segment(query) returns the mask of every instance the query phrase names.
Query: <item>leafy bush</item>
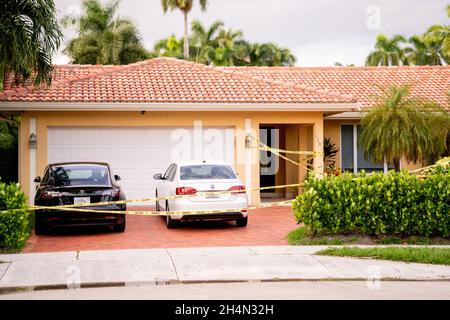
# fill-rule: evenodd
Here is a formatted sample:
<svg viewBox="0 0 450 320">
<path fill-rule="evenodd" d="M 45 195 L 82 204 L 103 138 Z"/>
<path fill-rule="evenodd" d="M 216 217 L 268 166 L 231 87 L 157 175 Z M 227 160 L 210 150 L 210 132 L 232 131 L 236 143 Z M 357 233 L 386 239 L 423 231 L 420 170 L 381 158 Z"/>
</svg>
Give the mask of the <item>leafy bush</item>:
<svg viewBox="0 0 450 320">
<path fill-rule="evenodd" d="M 0 182 L 0 250 L 9 250 L 13 249 L 16 250 L 22 248 L 25 244 L 31 230 L 30 223 L 30 213 L 27 207 L 27 200 L 26 196 L 21 189 L 20 184 L 16 183 L 7 184 Z"/>
<path fill-rule="evenodd" d="M 367 174 L 363 172 L 358 174 L 346 173 L 339 176 L 326 176 L 321 179 L 310 177 L 305 181 L 304 192 L 293 201 L 293 206 L 297 222 L 303 222 L 313 234 L 319 231 L 323 231 L 335 233 L 349 233 L 356 232 L 371 235 L 389 234 L 427 236 L 435 235 L 446 237 L 450 236 L 450 167 L 437 167 L 424 179 L 420 179 L 415 175 L 406 171 L 391 171 L 387 174 L 379 173 Z"/>
</svg>

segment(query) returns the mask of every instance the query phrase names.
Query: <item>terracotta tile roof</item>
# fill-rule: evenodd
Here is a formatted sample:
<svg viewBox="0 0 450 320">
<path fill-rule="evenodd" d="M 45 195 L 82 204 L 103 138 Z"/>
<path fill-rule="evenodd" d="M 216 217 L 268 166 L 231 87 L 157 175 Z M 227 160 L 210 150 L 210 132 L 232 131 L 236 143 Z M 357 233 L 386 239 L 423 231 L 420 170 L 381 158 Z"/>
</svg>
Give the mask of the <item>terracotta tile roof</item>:
<svg viewBox="0 0 450 320">
<path fill-rule="evenodd" d="M 411 84 L 411 94 L 417 96 L 431 99 L 439 103 L 450 110 L 447 94 L 450 92 L 450 66 L 402 66 L 400 67 L 224 67 L 223 70 L 231 70 L 238 73 L 247 75 L 258 76 L 271 81 L 280 81 L 293 83 L 331 90 L 336 90 L 344 94 L 348 94 L 353 96 L 365 107 L 371 107 L 376 101 L 376 97 L 380 92 L 380 87 L 389 87 L 390 85 Z"/>
<path fill-rule="evenodd" d="M 264 79 L 254 74 L 243 74 L 234 70 L 219 68 L 171 58 L 157 58 L 123 66 L 55 66 L 52 84 L 49 89 L 44 86 L 35 89 L 30 85 L 22 87 L 13 87 L 11 78 L 6 80 L 4 92 L 0 92 L 0 101 L 9 102 L 132 102 L 165 103 L 318 103 L 351 103 L 356 101 L 351 95 L 341 94 L 337 90 L 317 89 L 312 86 L 273 79 Z"/>
</svg>

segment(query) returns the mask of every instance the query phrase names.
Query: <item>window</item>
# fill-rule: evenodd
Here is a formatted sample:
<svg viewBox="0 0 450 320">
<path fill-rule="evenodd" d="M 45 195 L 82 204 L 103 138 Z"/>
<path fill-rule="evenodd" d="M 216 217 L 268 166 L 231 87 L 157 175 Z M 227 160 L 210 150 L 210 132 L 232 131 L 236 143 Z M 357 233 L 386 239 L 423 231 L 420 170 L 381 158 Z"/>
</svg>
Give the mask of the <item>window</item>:
<svg viewBox="0 0 450 320">
<path fill-rule="evenodd" d="M 180 170 L 180 180 L 192 180 L 215 179 L 235 179 L 237 178 L 233 170 L 230 166 L 224 165 L 193 165 L 189 166 L 182 166 Z"/>
<path fill-rule="evenodd" d="M 364 153 L 358 144 L 358 140 L 360 136 L 361 132 L 361 126 L 356 124 L 349 125 L 341 125 L 341 167 L 343 171 L 350 171 L 355 173 L 361 170 L 365 170 L 367 172 L 381 171 L 385 172 L 389 169 L 394 167 L 385 163 L 383 164 L 377 164 L 372 162 L 364 157 Z"/>
<path fill-rule="evenodd" d="M 44 185 L 49 185 L 51 182 L 50 173 L 49 175 L 49 170 L 47 167 L 43 176 L 41 184 L 42 183 Z"/>
<path fill-rule="evenodd" d="M 68 165 L 64 165 L 56 166 L 51 167 L 51 168 L 55 182 L 55 186 L 59 187 L 72 186 L 110 186 L 111 184 L 109 176 L 109 172 L 108 167 L 103 165 L 89 164 L 72 164 Z"/>
</svg>

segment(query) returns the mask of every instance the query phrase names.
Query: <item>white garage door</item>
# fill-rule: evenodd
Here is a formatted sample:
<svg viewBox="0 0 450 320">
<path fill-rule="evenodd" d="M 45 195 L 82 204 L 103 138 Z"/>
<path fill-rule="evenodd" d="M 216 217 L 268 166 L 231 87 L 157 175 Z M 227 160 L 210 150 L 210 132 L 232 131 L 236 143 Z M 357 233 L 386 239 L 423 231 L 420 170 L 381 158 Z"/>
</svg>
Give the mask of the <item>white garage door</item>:
<svg viewBox="0 0 450 320">
<path fill-rule="evenodd" d="M 155 181 L 152 177 L 157 173 L 164 173 L 165 169 L 173 162 L 178 160 L 211 159 L 225 160 L 234 165 L 234 130 L 230 128 L 203 128 L 202 131 L 184 128 L 114 127 L 97 128 L 85 127 L 49 127 L 48 132 L 48 163 L 71 161 L 88 161 L 109 162 L 114 174 L 118 174 L 122 178 L 120 182 L 128 199 L 141 199 L 155 196 Z"/>
</svg>

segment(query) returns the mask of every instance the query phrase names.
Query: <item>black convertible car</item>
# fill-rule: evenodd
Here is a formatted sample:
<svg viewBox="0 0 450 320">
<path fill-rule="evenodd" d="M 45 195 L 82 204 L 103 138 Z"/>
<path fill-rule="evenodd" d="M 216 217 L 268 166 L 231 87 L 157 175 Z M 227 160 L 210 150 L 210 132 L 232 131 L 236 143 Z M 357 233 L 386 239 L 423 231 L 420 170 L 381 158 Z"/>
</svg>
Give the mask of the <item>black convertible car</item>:
<svg viewBox="0 0 450 320">
<path fill-rule="evenodd" d="M 86 162 L 69 162 L 65 163 L 59 163 L 49 164 L 45 169 L 43 177 L 36 177 L 35 182 L 39 183 L 36 190 L 36 194 L 34 203 L 38 206 L 53 206 L 68 205 L 125 200 L 125 196 L 121 188 L 117 183 L 121 178 L 116 175 L 112 176 L 110 168 L 107 163 Z M 35 233 L 39 235 L 45 233 L 48 228 L 60 226 L 99 225 L 112 225 L 115 232 L 125 232 L 126 218 L 124 214 L 110 214 L 87 212 L 78 212 L 63 210 L 37 210 L 35 213 Z M 83 207 L 86 209 L 116 211 L 126 210 L 126 204 L 110 204 L 106 205 Z"/>
</svg>

